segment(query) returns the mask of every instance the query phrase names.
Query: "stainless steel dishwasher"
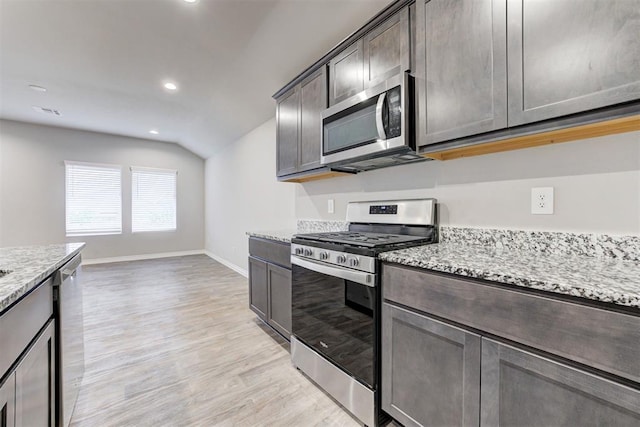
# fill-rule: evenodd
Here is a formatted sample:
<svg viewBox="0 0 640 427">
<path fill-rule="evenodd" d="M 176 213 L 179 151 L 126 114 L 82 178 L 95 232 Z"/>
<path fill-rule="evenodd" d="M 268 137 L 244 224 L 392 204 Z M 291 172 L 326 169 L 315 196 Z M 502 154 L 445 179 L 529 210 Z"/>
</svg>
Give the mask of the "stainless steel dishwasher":
<svg viewBox="0 0 640 427">
<path fill-rule="evenodd" d="M 85 368 L 84 359 L 84 341 L 83 302 L 81 282 L 81 256 L 79 253 L 57 271 L 54 283 L 54 315 L 56 319 L 56 380 L 57 388 L 56 417 L 58 426 L 68 427 L 74 409 Z"/>
</svg>

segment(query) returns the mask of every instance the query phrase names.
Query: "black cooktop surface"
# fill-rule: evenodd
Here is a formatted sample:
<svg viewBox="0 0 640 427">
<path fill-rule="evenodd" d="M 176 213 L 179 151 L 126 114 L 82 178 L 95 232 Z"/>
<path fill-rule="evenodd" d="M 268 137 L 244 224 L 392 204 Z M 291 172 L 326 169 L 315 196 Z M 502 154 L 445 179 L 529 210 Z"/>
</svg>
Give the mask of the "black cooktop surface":
<svg viewBox="0 0 640 427">
<path fill-rule="evenodd" d="M 381 233 L 365 232 L 343 231 L 345 232 L 330 232 L 301 234 L 294 236 L 298 239 L 302 239 L 313 242 L 323 242 L 357 246 L 369 248 L 387 248 L 391 249 L 397 246 L 405 246 L 410 243 L 418 244 L 425 243 L 429 243 L 430 239 L 420 236 Z"/>
</svg>

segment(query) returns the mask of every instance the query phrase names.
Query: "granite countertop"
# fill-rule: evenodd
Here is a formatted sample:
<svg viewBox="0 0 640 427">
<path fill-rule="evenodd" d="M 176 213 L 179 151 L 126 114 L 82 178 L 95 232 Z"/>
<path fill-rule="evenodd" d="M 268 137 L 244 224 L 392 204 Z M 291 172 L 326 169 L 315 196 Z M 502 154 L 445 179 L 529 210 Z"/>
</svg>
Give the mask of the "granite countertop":
<svg viewBox="0 0 640 427">
<path fill-rule="evenodd" d="M 290 230 L 273 230 L 271 231 L 257 231 L 245 232 L 248 236 L 278 241 L 288 243 L 290 244 L 292 236 L 296 234 L 296 231 Z"/>
<path fill-rule="evenodd" d="M 302 219 L 298 220 L 296 229 L 284 230 L 258 231 L 249 231 L 245 234 L 249 236 L 290 243 L 294 235 L 299 234 L 323 232 L 329 232 L 344 231 L 348 230 L 348 223 L 344 221 L 328 220 L 319 220 Z"/>
<path fill-rule="evenodd" d="M 33 246 L 0 248 L 0 270 L 10 273 L 0 276 L 0 312 L 53 273 L 84 248 L 85 243 L 70 243 L 41 246 Z"/>
<path fill-rule="evenodd" d="M 429 245 L 396 251 L 381 253 L 380 258 L 384 261 L 495 282 L 569 295 L 636 308 L 640 308 L 640 262 L 601 257 L 592 257 L 568 254 L 551 254 L 513 249 L 497 248 L 493 246 L 473 245 L 452 242 Z"/>
</svg>

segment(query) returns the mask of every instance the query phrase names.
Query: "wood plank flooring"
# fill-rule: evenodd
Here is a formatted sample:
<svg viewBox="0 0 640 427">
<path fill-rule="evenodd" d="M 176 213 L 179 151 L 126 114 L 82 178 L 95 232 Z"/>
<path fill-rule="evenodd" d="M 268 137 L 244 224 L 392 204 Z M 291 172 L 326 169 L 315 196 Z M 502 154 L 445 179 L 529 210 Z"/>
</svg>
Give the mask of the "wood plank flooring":
<svg viewBox="0 0 640 427">
<path fill-rule="evenodd" d="M 71 423 L 73 427 L 90 426 L 358 426 L 357 422 L 291 365 L 288 343 L 260 322 L 248 308 L 247 279 L 204 255 L 191 256 L 89 266 L 83 266 L 86 373 Z"/>
</svg>

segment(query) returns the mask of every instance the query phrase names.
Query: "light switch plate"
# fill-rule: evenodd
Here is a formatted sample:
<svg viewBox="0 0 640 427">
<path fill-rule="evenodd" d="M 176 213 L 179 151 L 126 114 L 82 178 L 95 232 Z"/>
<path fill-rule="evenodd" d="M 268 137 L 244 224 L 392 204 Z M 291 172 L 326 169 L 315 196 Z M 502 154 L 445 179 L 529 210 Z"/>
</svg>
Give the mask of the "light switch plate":
<svg viewBox="0 0 640 427">
<path fill-rule="evenodd" d="M 334 199 L 328 199 L 328 213 L 330 213 L 331 214 L 335 212 L 335 208 Z"/>
<path fill-rule="evenodd" d="M 554 213 L 554 187 L 538 187 L 531 189 L 531 214 L 542 215 L 549 215 Z"/>
</svg>

